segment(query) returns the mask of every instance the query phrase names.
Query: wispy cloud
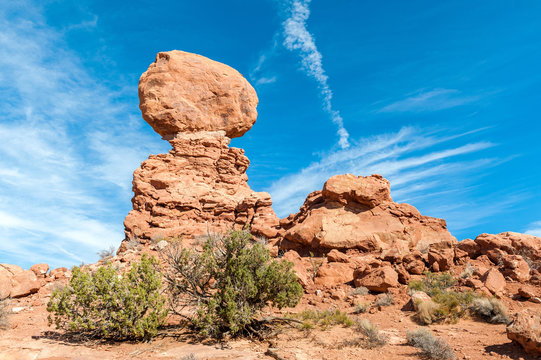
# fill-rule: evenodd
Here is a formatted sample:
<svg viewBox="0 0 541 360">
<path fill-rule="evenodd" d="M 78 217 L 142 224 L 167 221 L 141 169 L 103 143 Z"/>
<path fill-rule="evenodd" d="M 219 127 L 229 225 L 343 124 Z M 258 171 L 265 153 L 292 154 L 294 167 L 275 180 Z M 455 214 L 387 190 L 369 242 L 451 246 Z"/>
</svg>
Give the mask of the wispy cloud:
<svg viewBox="0 0 541 360">
<path fill-rule="evenodd" d="M 485 141 L 467 141 L 466 138 L 475 132 L 461 133 L 449 135 L 449 131 L 430 132 L 408 127 L 396 132 L 362 139 L 348 149 L 331 152 L 321 156 L 320 160 L 294 174 L 286 176 L 272 184 L 267 191 L 271 193 L 275 210 L 279 216 L 285 216 L 298 210 L 308 193 L 316 189 L 321 189 L 325 181 L 333 175 L 347 173 L 359 175 L 381 174 L 391 181 L 393 200 L 401 202 L 417 199 L 414 205 L 421 203 L 430 203 L 431 198 L 439 198 L 438 202 L 442 202 L 444 193 L 456 203 L 469 191 L 467 184 L 471 181 L 473 173 L 479 173 L 479 169 L 486 169 L 501 163 L 501 159 L 482 157 L 481 152 L 496 145 Z"/>
<path fill-rule="evenodd" d="M 323 67 L 321 54 L 317 48 L 314 37 L 307 29 L 307 23 L 310 13 L 309 5 L 311 0 L 294 0 L 287 3 L 288 9 L 288 13 L 287 17 L 283 23 L 284 39 L 283 45 L 290 51 L 298 51 L 302 60 L 302 65 L 307 74 L 315 79 L 318 83 L 323 101 L 323 108 L 330 116 L 332 120 L 338 127 L 339 145 L 344 149 L 349 147 L 349 134 L 345 128 L 339 111 L 333 109 L 332 102 L 333 93 L 328 83 L 328 78 Z"/>
<path fill-rule="evenodd" d="M 532 223 L 531 223 L 525 231 L 525 233 L 539 237 L 541 237 L 541 221 L 537 221 Z"/>
<path fill-rule="evenodd" d="M 119 243 L 123 237 L 122 220 L 129 208 L 132 171 L 152 152 L 167 150 L 167 146 L 159 140 L 159 136 L 143 131 L 143 122 L 137 114 L 137 105 L 118 100 L 123 95 L 107 88 L 88 74 L 77 55 L 69 50 L 64 41 L 64 33 L 48 27 L 38 8 L 29 3 L 24 6 L 17 2 L 8 12 L 0 13 L 0 26 L 3 30 L 0 34 L 0 106 L 2 110 L 0 121 L 0 227 L 2 235 L 0 242 L 0 258 L 27 266 L 34 262 L 50 262 L 52 266 L 76 264 L 81 261 L 93 261 L 97 250 Z M 96 17 L 76 29 L 95 26 Z M 127 87 L 136 96 L 136 86 Z M 26 11 L 27 6 L 35 10 L 30 13 Z"/>
<path fill-rule="evenodd" d="M 461 92 L 455 89 L 441 89 L 441 88 L 428 91 L 422 91 L 406 98 L 387 105 L 379 110 L 379 112 L 413 112 L 436 111 L 456 107 L 477 101 L 481 97 L 477 95 L 473 96 L 466 96 L 461 94 Z"/>
</svg>

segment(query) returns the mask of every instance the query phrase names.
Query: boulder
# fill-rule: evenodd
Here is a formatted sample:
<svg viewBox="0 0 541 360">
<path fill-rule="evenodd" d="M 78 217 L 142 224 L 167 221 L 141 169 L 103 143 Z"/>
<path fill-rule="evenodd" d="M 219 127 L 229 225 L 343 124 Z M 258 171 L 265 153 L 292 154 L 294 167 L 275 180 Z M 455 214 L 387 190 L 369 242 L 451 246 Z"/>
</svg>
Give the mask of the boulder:
<svg viewBox="0 0 541 360">
<path fill-rule="evenodd" d="M 327 260 L 330 262 L 341 262 L 345 263 L 349 262 L 349 260 L 348 256 L 344 253 L 338 250 L 334 249 L 332 249 L 327 255 Z"/>
<path fill-rule="evenodd" d="M 292 250 L 285 253 L 283 257 L 284 259 L 289 261 L 294 264 L 293 270 L 295 271 L 297 278 L 299 282 L 303 288 L 307 288 L 313 285 L 312 275 L 307 271 L 302 259 L 297 252 Z"/>
<path fill-rule="evenodd" d="M 49 270 L 49 265 L 44 263 L 39 263 L 41 264 L 36 264 L 30 267 L 30 270 L 33 271 L 36 276 L 41 278 L 45 277 L 47 273 Z"/>
<path fill-rule="evenodd" d="M 315 284 L 319 286 L 330 287 L 337 285 L 350 283 L 354 280 L 353 274 L 353 270 L 350 265 L 345 263 L 331 262 L 326 262 L 321 265 L 318 270 L 316 275 Z"/>
<path fill-rule="evenodd" d="M 506 327 L 507 336 L 509 339 L 521 345 L 528 354 L 541 355 L 541 316 L 539 312 L 533 309 L 525 309 L 515 315 L 511 323 Z"/>
<path fill-rule="evenodd" d="M 471 259 L 474 259 L 481 254 L 480 251 L 480 245 L 475 241 L 471 239 L 465 239 L 457 243 L 456 248 L 462 251 L 466 252 Z"/>
<path fill-rule="evenodd" d="M 23 297 L 35 293 L 40 289 L 41 285 L 40 281 L 37 278 L 33 271 L 29 270 L 23 270 L 20 266 L 5 264 L 0 264 L 0 298 L 10 297 L 15 298 Z"/>
<path fill-rule="evenodd" d="M 455 255 L 454 249 L 443 249 L 439 250 L 431 249 L 428 253 L 428 262 L 429 266 L 432 266 L 433 271 L 437 272 L 440 271 L 448 271 L 454 264 L 454 253 Z"/>
<path fill-rule="evenodd" d="M 411 274 L 417 275 L 421 275 L 426 269 L 425 262 L 422 253 L 419 251 L 412 251 L 410 254 L 406 255 L 403 259 L 404 268 Z"/>
<path fill-rule="evenodd" d="M 296 244 L 298 248 L 331 249 L 356 249 L 369 252 L 376 251 L 381 252 L 391 249 L 403 255 L 414 249 L 425 249 L 429 246 L 436 248 L 451 248 L 457 241 L 448 231 L 444 220 L 423 216 L 412 205 L 395 203 L 391 200 L 389 183 L 379 175 L 374 175 L 365 177 L 346 174 L 331 177 L 325 184 L 322 191 L 317 191 L 310 194 L 298 213 L 283 219 L 280 223 L 285 230 L 284 238 L 288 244 Z"/>
<path fill-rule="evenodd" d="M 256 121 L 258 100 L 255 90 L 241 74 L 234 69 L 226 65 L 196 54 L 176 50 L 158 53 L 155 61 L 141 77 L 139 83 L 139 93 L 140 107 L 144 120 L 148 122 L 156 132 L 165 137 L 170 137 L 182 132 L 217 131 L 225 131 L 225 135 L 230 138 L 239 137 L 251 128 Z"/>
<path fill-rule="evenodd" d="M 501 293 L 506 286 L 506 282 L 504 276 L 495 268 L 491 268 L 482 276 L 481 281 L 483 281 L 484 285 L 491 293 L 496 295 Z"/>
<path fill-rule="evenodd" d="M 503 275 L 512 279 L 519 282 L 525 282 L 529 280 L 531 276 L 530 272 L 530 268 L 527 262 L 519 255 L 503 255 L 502 258 Z"/>
<path fill-rule="evenodd" d="M 354 283 L 356 287 L 365 286 L 369 291 L 380 292 L 384 292 L 390 288 L 399 286 L 398 278 L 398 274 L 392 267 L 388 266 L 383 266 L 383 267 L 372 269 L 365 272 L 360 273 L 356 272 L 354 274 Z"/>
</svg>

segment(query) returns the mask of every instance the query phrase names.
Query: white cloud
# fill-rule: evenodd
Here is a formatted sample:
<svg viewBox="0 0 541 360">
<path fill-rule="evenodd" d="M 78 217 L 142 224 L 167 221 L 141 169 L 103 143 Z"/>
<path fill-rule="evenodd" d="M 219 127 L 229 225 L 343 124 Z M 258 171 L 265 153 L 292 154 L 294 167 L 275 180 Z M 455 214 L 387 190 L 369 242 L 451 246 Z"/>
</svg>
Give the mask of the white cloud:
<svg viewBox="0 0 541 360">
<path fill-rule="evenodd" d="M 379 110 L 379 112 L 417 112 L 442 110 L 463 105 L 476 101 L 481 97 L 477 96 L 463 96 L 457 89 L 436 89 L 426 92 L 420 92 L 414 95 L 390 104 Z"/>
<path fill-rule="evenodd" d="M 267 191 L 271 194 L 275 210 L 281 217 L 297 211 L 309 192 L 321 188 L 326 180 L 334 175 L 348 173 L 364 176 L 377 173 L 389 179 L 393 190 L 392 194 L 395 201 L 401 201 L 422 195 L 426 196 L 426 192 L 457 191 L 465 191 L 463 183 L 467 181 L 470 173 L 498 164 L 502 160 L 486 158 L 473 159 L 464 155 L 474 154 L 494 146 L 494 144 L 482 141 L 456 144 L 456 140 L 469 134 L 442 135 L 443 131 L 439 133 L 430 133 L 412 128 L 403 128 L 400 132 L 366 138 L 354 144 L 348 149 L 335 151 L 322 155 L 320 160 L 311 164 L 298 172 L 284 177 L 273 183 Z"/>
<path fill-rule="evenodd" d="M 536 221 L 529 225 L 527 229 L 526 228 L 525 233 L 539 237 L 541 237 L 541 221 Z"/>
<path fill-rule="evenodd" d="M 145 133 L 135 100 L 132 105 L 119 100 L 119 93 L 111 90 L 89 75 L 77 55 L 68 49 L 63 39 L 65 34 L 48 27 L 35 4 L 16 3 L 0 16 L 0 70 L 0 107 L 2 111 L 0 122 L 0 225 L 2 236 L 0 243 L 0 256 L 3 261 L 11 261 L 26 265 L 36 262 L 48 262 L 53 266 L 65 266 L 83 261 L 90 262 L 96 259 L 96 251 L 120 243 L 123 237 L 122 221 L 130 207 L 132 173 L 151 152 L 167 152 L 168 145 L 149 131 Z M 97 25 L 97 18 L 76 27 L 80 31 Z M 136 100 L 137 86 L 116 86 L 132 93 Z"/>
<path fill-rule="evenodd" d="M 338 127 L 339 145 L 344 149 L 349 147 L 349 135 L 343 124 L 343 120 L 339 112 L 332 107 L 332 100 L 333 94 L 328 83 L 328 78 L 322 64 L 322 56 L 316 46 L 314 37 L 307 29 L 307 21 L 310 14 L 309 5 L 311 0 L 295 0 L 288 4 L 288 15 L 283 23 L 284 39 L 284 46 L 291 51 L 298 51 L 301 57 L 303 67 L 307 74 L 312 77 L 318 82 L 323 100 L 323 109 L 330 115 L 332 120 Z"/>
</svg>

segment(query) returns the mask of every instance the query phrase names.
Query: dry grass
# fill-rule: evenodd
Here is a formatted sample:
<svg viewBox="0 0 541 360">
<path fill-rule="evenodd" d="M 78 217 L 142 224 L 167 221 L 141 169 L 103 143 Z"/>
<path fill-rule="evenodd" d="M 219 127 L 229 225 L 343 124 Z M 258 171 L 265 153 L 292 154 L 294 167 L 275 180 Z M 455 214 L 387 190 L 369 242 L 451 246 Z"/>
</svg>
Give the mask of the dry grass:
<svg viewBox="0 0 541 360">
<path fill-rule="evenodd" d="M 368 301 L 366 302 L 357 304 L 357 305 L 354 311 L 355 314 L 365 313 L 369 311 L 372 305 L 372 302 Z"/>
<path fill-rule="evenodd" d="M 330 310 L 323 310 L 325 311 L 317 310 L 306 310 L 300 313 L 296 314 L 292 314 L 292 317 L 303 322 L 299 327 L 304 330 L 309 330 L 316 326 L 326 329 L 330 326 L 341 325 L 345 327 L 350 327 L 355 323 L 346 313 L 339 310 L 340 309 Z"/>
<path fill-rule="evenodd" d="M 457 359 L 451 347 L 444 339 L 435 337 L 431 332 L 425 329 L 419 329 L 417 330 L 407 332 L 407 340 L 410 345 L 420 349 L 425 356 L 431 359 L 438 360 L 450 360 Z"/>
<path fill-rule="evenodd" d="M 507 308 L 498 300 L 494 298 L 478 298 L 473 301 L 470 307 L 470 311 L 474 314 L 487 321 L 491 323 L 499 323 L 506 324 L 510 321 L 507 312 L 508 314 Z"/>
<path fill-rule="evenodd" d="M 351 290 L 350 295 L 354 296 L 355 295 L 361 295 L 363 296 L 369 294 L 369 290 L 366 287 L 362 286 L 360 287 L 358 287 Z"/>
<path fill-rule="evenodd" d="M 383 293 L 385 294 L 379 294 L 376 299 L 374 305 L 379 307 L 383 307 L 393 305 L 394 303 L 394 299 L 392 295 L 387 293 Z"/>
</svg>

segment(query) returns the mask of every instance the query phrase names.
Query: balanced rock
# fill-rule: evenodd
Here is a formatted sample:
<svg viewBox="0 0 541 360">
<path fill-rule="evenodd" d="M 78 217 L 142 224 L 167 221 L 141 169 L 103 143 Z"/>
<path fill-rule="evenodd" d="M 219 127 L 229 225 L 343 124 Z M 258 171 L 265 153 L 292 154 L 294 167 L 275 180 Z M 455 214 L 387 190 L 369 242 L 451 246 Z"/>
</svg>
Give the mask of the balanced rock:
<svg viewBox="0 0 541 360">
<path fill-rule="evenodd" d="M 134 173 L 133 186 L 134 196 L 132 200 L 133 208 L 124 221 L 126 239 L 118 252 L 126 251 L 128 240 L 136 239 L 140 241 L 170 237 L 182 237 L 190 239 L 207 234 L 249 227 L 254 234 L 270 238 L 277 237 L 278 219 L 271 207 L 272 203 L 269 193 L 252 191 L 248 185 L 246 171 L 250 163 L 243 150 L 229 147 L 230 138 L 240 136 L 250 129 L 256 118 L 257 97 L 254 90 L 242 75 L 232 68 L 198 55 L 177 51 L 158 53 L 156 60 L 142 76 L 139 83 L 140 106 L 144 119 L 173 146 L 168 154 L 151 155 Z"/>
<path fill-rule="evenodd" d="M 252 127 L 256 120 L 258 99 L 255 90 L 241 74 L 231 67 L 199 55 L 176 50 L 167 52 L 161 52 L 157 54 L 156 60 L 141 77 L 139 84 L 140 108 L 144 118 L 153 128 L 156 132 L 165 137 L 172 137 L 181 132 L 216 131 L 225 131 L 227 137 L 232 138 L 241 136 Z"/>
<path fill-rule="evenodd" d="M 429 247 L 437 249 L 450 248 L 456 243 L 456 239 L 449 233 L 444 220 L 421 215 L 413 206 L 406 204 L 399 204 L 392 201 L 389 182 L 378 174 L 366 177 L 347 174 L 331 177 L 325 184 L 323 190 L 311 193 L 298 213 L 280 221 L 281 225 L 285 228 L 283 246 L 295 248 L 342 249 L 356 248 L 365 251 L 381 251 L 393 248 L 403 254 L 407 254 L 413 249 L 425 249 Z"/>
</svg>

